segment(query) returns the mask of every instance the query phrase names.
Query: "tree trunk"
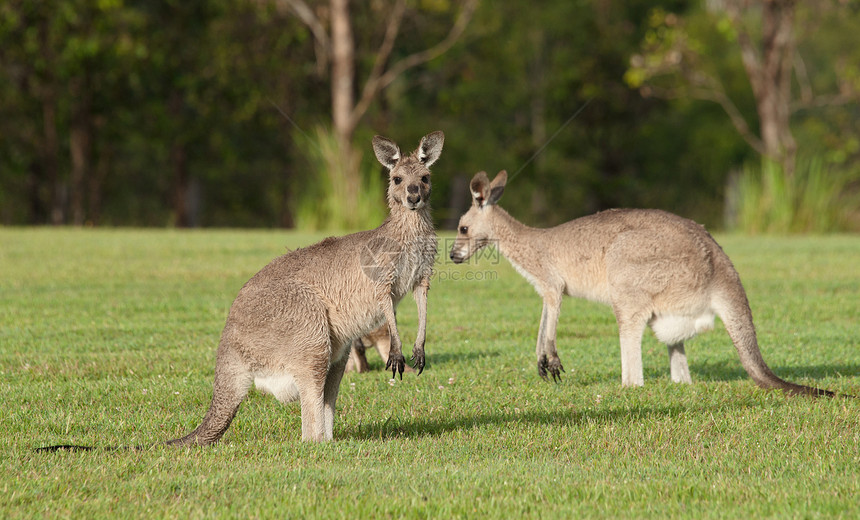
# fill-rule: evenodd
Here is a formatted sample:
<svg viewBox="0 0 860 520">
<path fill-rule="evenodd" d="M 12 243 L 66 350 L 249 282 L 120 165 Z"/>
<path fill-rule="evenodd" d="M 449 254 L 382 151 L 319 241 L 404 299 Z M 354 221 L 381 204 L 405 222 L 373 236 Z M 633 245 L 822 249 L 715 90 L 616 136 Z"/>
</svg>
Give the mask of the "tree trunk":
<svg viewBox="0 0 860 520">
<path fill-rule="evenodd" d="M 43 122 L 43 148 L 42 167 L 45 185 L 50 189 L 49 200 L 50 213 L 49 218 L 51 224 L 58 225 L 62 224 L 65 219 L 62 188 L 59 181 L 58 169 L 59 163 L 59 140 L 57 128 L 55 100 L 51 92 L 44 97 L 42 102 Z"/>
<path fill-rule="evenodd" d="M 168 107 L 175 124 L 175 133 L 169 155 L 169 164 L 172 175 L 172 191 L 171 195 L 173 208 L 174 226 L 181 228 L 191 227 L 191 219 L 188 204 L 190 181 L 188 168 L 187 153 L 181 122 L 185 104 L 182 95 L 179 91 L 174 90 L 170 96 Z"/>
<path fill-rule="evenodd" d="M 88 186 L 88 217 L 94 226 L 100 225 L 101 221 L 103 186 L 112 162 L 112 148 L 109 144 L 99 150 L 97 162 L 90 176 Z"/>
<path fill-rule="evenodd" d="M 528 38 L 532 46 L 532 56 L 528 63 L 529 82 L 529 115 L 532 144 L 535 154 L 533 162 L 535 180 L 544 178 L 547 160 L 545 154 L 539 152 L 547 144 L 546 101 L 544 86 L 545 68 L 545 34 L 541 28 L 534 28 Z M 535 183 L 531 200 L 531 215 L 539 222 L 546 222 L 548 210 L 546 191 L 542 183 Z"/>
<path fill-rule="evenodd" d="M 450 185 L 450 195 L 448 201 L 448 215 L 445 220 L 442 228 L 448 230 L 453 230 L 457 229 L 460 216 L 468 210 L 471 200 L 469 196 L 469 180 L 464 174 L 456 174 L 452 179 Z M 447 247 L 452 244 L 446 244 Z"/>
<path fill-rule="evenodd" d="M 43 122 L 43 127 L 41 167 L 42 179 L 49 193 L 47 197 L 49 210 L 48 218 L 51 224 L 58 225 L 62 224 L 65 218 L 63 188 L 60 183 L 59 176 L 59 135 L 57 125 L 57 98 L 56 94 L 57 82 L 53 73 L 54 68 L 49 66 L 46 70 L 45 77 L 41 80 L 42 86 L 34 90 L 41 103 Z M 56 61 L 54 48 L 51 41 L 50 27 L 48 21 L 43 19 L 38 25 L 40 51 L 46 63 L 53 65 Z"/>
<path fill-rule="evenodd" d="M 332 53 L 331 84 L 333 129 L 339 152 L 337 157 L 330 163 L 338 170 L 336 178 L 340 186 L 335 186 L 335 193 L 342 193 L 343 214 L 349 219 L 357 214 L 358 196 L 361 182 L 359 164 L 352 142 L 356 123 L 353 113 L 355 102 L 354 84 L 355 64 L 354 44 L 349 11 L 349 0 L 331 0 L 331 27 Z M 347 227 L 352 227 L 355 223 L 347 222 Z"/>
<path fill-rule="evenodd" d="M 351 144 L 355 124 L 352 120 L 352 113 L 354 106 L 354 45 L 348 4 L 349 0 L 331 0 L 332 64 L 331 75 L 332 112 L 334 131 L 339 143 L 343 147 Z"/>
<path fill-rule="evenodd" d="M 749 78 L 756 101 L 756 106 L 759 119 L 761 136 L 767 158 L 780 165 L 785 175 L 791 177 L 794 173 L 797 146 L 790 129 L 791 78 L 795 43 L 793 33 L 795 6 L 794 0 L 764 0 L 761 5 L 762 11 L 762 30 L 760 54 L 753 42 L 742 33 L 739 36 L 744 66 Z"/>
<path fill-rule="evenodd" d="M 190 227 L 190 217 L 187 204 L 189 189 L 189 179 L 187 163 L 187 156 L 185 148 L 183 144 L 179 142 L 175 142 L 171 148 L 169 161 L 173 176 L 172 193 L 175 227 L 184 228 Z"/>
<path fill-rule="evenodd" d="M 90 102 L 90 94 L 84 78 L 79 78 L 72 82 L 71 90 L 76 103 L 71 123 L 70 134 L 71 173 L 70 180 L 70 209 L 72 223 L 77 226 L 83 225 L 86 219 L 85 204 L 86 186 L 90 176 L 90 169 L 92 149 L 92 134 Z"/>
</svg>

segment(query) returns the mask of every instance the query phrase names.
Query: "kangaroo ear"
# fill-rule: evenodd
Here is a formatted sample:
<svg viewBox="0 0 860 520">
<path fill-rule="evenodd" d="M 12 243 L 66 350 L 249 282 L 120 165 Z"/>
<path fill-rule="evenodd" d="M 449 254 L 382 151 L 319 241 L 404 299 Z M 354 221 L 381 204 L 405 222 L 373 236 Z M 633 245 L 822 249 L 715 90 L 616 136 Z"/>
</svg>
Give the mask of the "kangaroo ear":
<svg viewBox="0 0 860 520">
<path fill-rule="evenodd" d="M 470 189 L 473 199 L 473 203 L 479 207 L 483 207 L 490 183 L 486 172 L 482 171 L 474 176 L 470 183 Z"/>
<path fill-rule="evenodd" d="M 491 205 L 496 204 L 503 194 L 507 179 L 507 172 L 503 170 L 499 172 L 490 185 L 489 194 L 487 198 L 486 204 Z"/>
<path fill-rule="evenodd" d="M 444 140 L 444 133 L 441 131 L 435 131 L 423 137 L 419 145 L 418 152 L 418 159 L 428 168 L 438 159 L 442 151 Z"/>
<path fill-rule="evenodd" d="M 393 169 L 397 162 L 401 156 L 400 148 L 392 141 L 382 136 L 377 135 L 372 140 L 372 144 L 375 155 L 380 163 L 389 170 Z"/>
</svg>

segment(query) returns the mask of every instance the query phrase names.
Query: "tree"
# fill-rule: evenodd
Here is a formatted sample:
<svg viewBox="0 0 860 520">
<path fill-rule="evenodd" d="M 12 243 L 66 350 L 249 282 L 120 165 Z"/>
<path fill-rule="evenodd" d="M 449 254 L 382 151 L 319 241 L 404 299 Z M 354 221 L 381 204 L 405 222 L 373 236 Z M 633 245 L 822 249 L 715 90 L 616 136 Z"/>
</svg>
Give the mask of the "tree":
<svg viewBox="0 0 860 520">
<path fill-rule="evenodd" d="M 651 14 L 652 29 L 643 42 L 640 54 L 634 55 L 626 77 L 628 84 L 639 89 L 645 96 L 654 95 L 671 98 L 685 96 L 716 102 L 726 111 L 736 129 L 749 145 L 764 158 L 778 164 L 785 176 L 794 175 L 797 146 L 791 127 L 791 116 L 795 111 L 819 104 L 824 97 L 812 95 L 803 60 L 799 54 L 795 35 L 798 6 L 794 0 L 717 0 L 708 3 L 708 8 L 699 19 L 692 17 L 684 18 L 657 8 Z M 742 111 L 715 67 L 715 57 L 720 54 L 714 46 L 704 43 L 705 25 L 716 27 L 723 38 L 736 46 L 753 94 L 759 129 L 758 133 L 752 131 Z M 841 88 L 841 96 L 829 98 L 839 102 L 857 98 L 857 90 L 849 95 Z M 792 82 L 794 77 L 802 87 L 800 97 L 793 95 Z M 831 6 L 815 5 L 808 9 L 831 9 Z M 668 85 L 660 81 L 667 76 L 671 78 Z"/>
<path fill-rule="evenodd" d="M 353 146 L 353 138 L 357 126 L 379 94 L 406 71 L 431 61 L 448 51 L 463 34 L 478 4 L 478 0 L 465 0 L 446 37 L 435 45 L 389 63 L 404 19 L 408 12 L 406 0 L 395 0 L 387 9 L 382 40 L 375 52 L 372 66 L 365 79 L 357 100 L 355 82 L 357 62 L 352 19 L 349 8 L 349 0 L 330 0 L 326 11 L 321 5 L 315 10 L 303 0 L 276 0 L 276 6 L 283 11 L 293 13 L 308 27 L 313 36 L 316 47 L 318 71 L 322 72 L 329 63 L 332 129 L 337 147 L 334 158 L 327 163 L 340 170 L 337 183 L 342 183 L 347 187 L 342 192 L 347 199 L 339 202 L 345 205 L 347 216 L 355 213 L 361 181 L 358 155 Z"/>
<path fill-rule="evenodd" d="M 78 225 L 97 220 L 100 214 L 102 185 L 106 165 L 94 158 L 98 149 L 109 147 L 101 133 L 108 113 L 117 113 L 122 105 L 123 89 L 118 86 L 129 61 L 126 48 L 115 41 L 126 41 L 127 29 L 131 23 L 121 2 L 90 2 L 79 0 L 65 0 L 51 5 L 37 2 L 5 2 L 0 10 L 0 73 L 11 86 L 1 105 L 5 113 L 4 122 L 10 128 L 3 134 L 20 141 L 18 151 L 19 159 L 27 163 L 27 187 L 31 222 L 70 223 Z"/>
</svg>

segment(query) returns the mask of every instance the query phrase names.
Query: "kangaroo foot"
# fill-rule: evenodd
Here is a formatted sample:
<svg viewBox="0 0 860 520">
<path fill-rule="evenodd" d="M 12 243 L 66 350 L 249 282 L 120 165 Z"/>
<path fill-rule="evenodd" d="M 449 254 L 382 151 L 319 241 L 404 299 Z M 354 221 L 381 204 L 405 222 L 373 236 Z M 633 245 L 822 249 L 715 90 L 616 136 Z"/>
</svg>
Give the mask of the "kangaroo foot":
<svg viewBox="0 0 860 520">
<path fill-rule="evenodd" d="M 419 376 L 423 371 L 425 364 L 425 353 L 423 347 L 417 347 L 416 345 L 413 349 L 411 360 L 413 363 L 413 368 L 417 370 Z"/>
<path fill-rule="evenodd" d="M 554 382 L 561 382 L 561 373 L 565 372 L 565 371 L 558 357 L 556 357 L 548 361 L 547 369 L 552 375 Z"/>
<path fill-rule="evenodd" d="M 547 380 L 547 373 L 548 361 L 546 356 L 543 355 L 538 358 L 537 366 L 538 374 L 542 379 Z"/>
<path fill-rule="evenodd" d="M 551 374 L 554 382 L 561 381 L 561 373 L 565 372 L 559 358 L 555 357 L 551 360 L 548 359 L 546 355 L 542 355 L 538 361 L 538 374 L 542 379 L 547 380 L 548 373 Z"/>
<path fill-rule="evenodd" d="M 402 374 L 405 368 L 405 358 L 401 351 L 394 352 L 393 349 L 390 353 L 388 360 L 386 364 L 386 368 L 392 370 L 392 377 L 396 377 L 399 372 L 402 381 Z"/>
</svg>

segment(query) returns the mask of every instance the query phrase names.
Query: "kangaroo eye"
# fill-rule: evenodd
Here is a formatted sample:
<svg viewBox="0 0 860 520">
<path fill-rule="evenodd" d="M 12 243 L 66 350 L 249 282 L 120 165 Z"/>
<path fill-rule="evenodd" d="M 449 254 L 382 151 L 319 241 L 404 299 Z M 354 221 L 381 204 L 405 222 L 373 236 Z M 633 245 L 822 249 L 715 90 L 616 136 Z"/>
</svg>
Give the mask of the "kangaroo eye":
<svg viewBox="0 0 860 520">
<path fill-rule="evenodd" d="M 466 226 L 462 226 L 459 228 L 459 232 L 464 235 L 468 233 L 468 227 Z"/>
<path fill-rule="evenodd" d="M 394 182 L 396 186 L 397 185 L 401 184 L 402 181 L 402 177 L 398 176 L 396 176 L 392 178 Z"/>
<path fill-rule="evenodd" d="M 427 184 L 429 180 L 428 176 L 425 175 L 421 177 L 421 181 L 423 184 Z"/>
</svg>

